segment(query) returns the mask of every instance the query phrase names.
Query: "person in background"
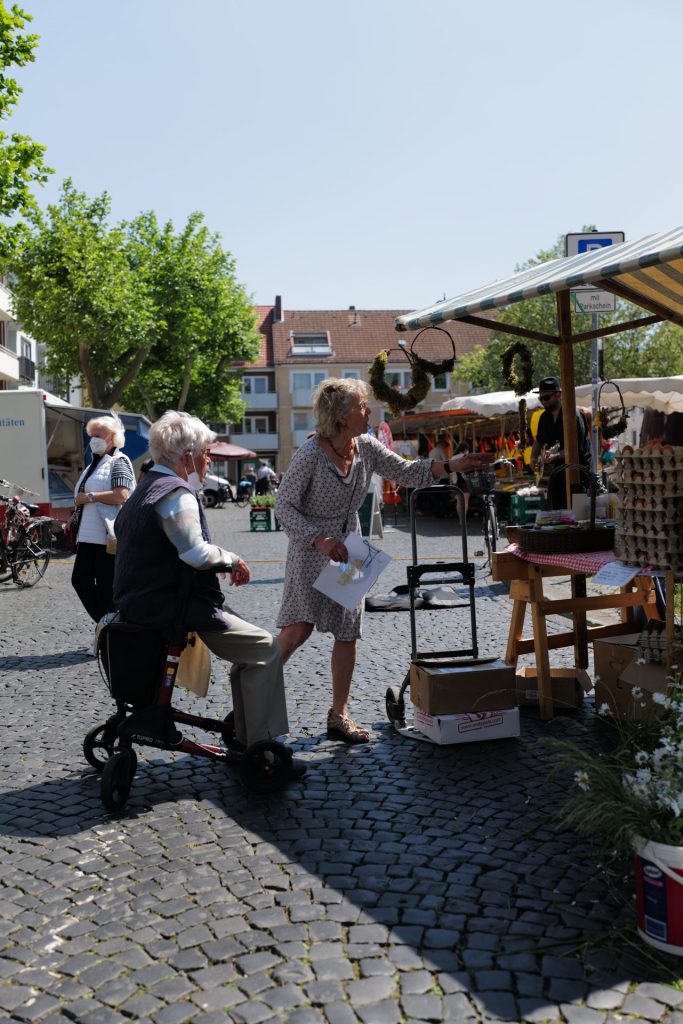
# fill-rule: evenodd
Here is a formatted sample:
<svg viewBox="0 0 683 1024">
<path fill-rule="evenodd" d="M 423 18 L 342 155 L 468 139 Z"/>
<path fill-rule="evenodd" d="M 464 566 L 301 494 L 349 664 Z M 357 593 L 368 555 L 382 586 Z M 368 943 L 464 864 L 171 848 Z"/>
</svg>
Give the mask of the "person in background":
<svg viewBox="0 0 683 1024">
<path fill-rule="evenodd" d="M 114 603 L 125 619 L 165 633 L 176 629 L 184 565 L 196 569 L 182 624 L 188 630 L 196 631 L 215 656 L 232 662 L 231 676 L 236 742 L 243 746 L 289 732 L 282 663 L 278 644 L 269 633 L 225 608 L 218 573 L 230 571 L 232 584 L 238 587 L 249 582 L 251 574 L 248 566 L 238 555 L 212 544 L 199 493 L 211 461 L 209 446 L 217 436 L 200 420 L 183 412 L 168 411 L 150 427 L 150 449 L 155 462 L 116 521 L 116 533 L 118 545 L 114 586 Z M 300 778 L 307 768 L 302 762 L 292 761 L 289 779 Z"/>
<path fill-rule="evenodd" d="M 467 476 L 462 472 L 456 472 L 450 476 L 451 483 L 460 488 L 463 493 L 463 510 L 466 521 L 470 496 L 470 485 Z M 455 447 L 454 456 L 470 454 L 470 448 L 467 442 L 461 442 Z M 456 500 L 456 505 L 458 517 L 462 525 L 461 507 L 460 502 Z"/>
<path fill-rule="evenodd" d="M 138 482 L 141 482 L 145 475 L 153 468 L 154 464 L 154 459 L 148 458 L 141 463 L 139 468 L 138 477 Z"/>
<path fill-rule="evenodd" d="M 327 736 L 348 743 L 365 743 L 370 733 L 350 717 L 348 703 L 356 657 L 356 644 L 362 628 L 362 605 L 350 612 L 313 588 L 314 581 L 329 561 L 346 562 L 349 556 L 344 541 L 349 532 L 360 533 L 358 511 L 368 493 L 373 473 L 415 489 L 449 476 L 457 462 L 459 469 L 478 468 L 492 459 L 488 456 L 460 456 L 454 461 L 417 460 L 409 462 L 366 433 L 369 417 L 367 384 L 359 380 L 327 378 L 315 390 L 313 408 L 317 432 L 297 450 L 281 482 L 276 499 L 276 514 L 289 539 L 283 596 L 277 623 L 281 630 L 278 639 L 285 662 L 309 637 L 314 629 L 334 635 L 331 661 L 332 695 L 327 721 Z"/>
<path fill-rule="evenodd" d="M 532 448 L 530 468 L 535 471 L 544 448 L 550 449 L 557 444 L 559 448 L 555 454 L 545 456 L 551 473 L 557 468 L 565 465 L 564 432 L 561 385 L 558 377 L 550 376 L 542 379 L 539 384 L 538 394 L 544 410 L 538 422 L 537 435 Z M 576 414 L 576 427 L 579 463 L 590 472 L 592 463 L 590 438 L 583 415 L 577 409 Z M 556 509 L 566 508 L 566 474 L 559 473 L 549 482 L 548 497 L 550 507 Z M 586 483 L 582 479 L 580 487 L 585 491 Z"/>
<path fill-rule="evenodd" d="M 90 439 L 91 461 L 78 480 L 75 490 L 75 506 L 81 510 L 75 559 L 72 574 L 71 583 L 87 613 L 96 624 L 107 613 L 113 610 L 112 589 L 113 585 L 115 557 L 106 551 L 107 535 L 106 519 L 113 519 L 118 509 L 127 499 L 135 487 L 135 478 L 130 460 L 120 451 L 125 442 L 125 429 L 117 415 L 111 414 L 90 419 L 85 427 Z"/>
<path fill-rule="evenodd" d="M 268 460 L 260 460 L 260 465 L 256 479 L 256 495 L 262 495 L 269 494 L 277 483 L 277 477 L 267 461 Z"/>
</svg>

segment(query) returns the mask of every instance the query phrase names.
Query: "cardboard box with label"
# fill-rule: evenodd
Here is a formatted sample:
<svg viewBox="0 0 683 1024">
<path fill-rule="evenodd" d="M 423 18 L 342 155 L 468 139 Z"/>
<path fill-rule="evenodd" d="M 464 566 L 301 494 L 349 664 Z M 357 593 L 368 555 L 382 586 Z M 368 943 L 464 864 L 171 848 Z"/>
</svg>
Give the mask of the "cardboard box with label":
<svg viewBox="0 0 683 1024">
<path fill-rule="evenodd" d="M 496 710 L 516 706 L 515 669 L 499 659 L 424 660 L 412 660 L 410 670 L 410 694 L 412 703 L 423 712 L 429 715 L 449 715 L 467 712 Z"/>
<path fill-rule="evenodd" d="M 416 707 L 414 713 L 414 727 L 438 745 L 460 744 L 498 739 L 519 737 L 520 733 L 519 709 L 515 708 L 482 712 L 432 716 Z"/>
<path fill-rule="evenodd" d="M 551 668 L 551 690 L 555 711 L 560 712 L 564 709 L 577 709 L 582 706 L 584 695 L 592 690 L 592 682 L 587 672 L 577 668 Z M 539 707 L 537 672 L 536 667 L 523 667 L 516 673 L 516 687 L 519 706 L 527 707 Z"/>
<path fill-rule="evenodd" d="M 665 693 L 667 687 L 666 680 L 667 672 L 666 665 L 654 663 L 638 664 L 640 632 L 594 641 L 595 693 L 596 709 L 607 703 L 614 716 L 620 718 L 640 719 L 658 712 L 659 706 L 652 702 L 652 693 Z M 643 695 L 636 700 L 633 694 L 633 687 L 640 687 Z"/>
</svg>

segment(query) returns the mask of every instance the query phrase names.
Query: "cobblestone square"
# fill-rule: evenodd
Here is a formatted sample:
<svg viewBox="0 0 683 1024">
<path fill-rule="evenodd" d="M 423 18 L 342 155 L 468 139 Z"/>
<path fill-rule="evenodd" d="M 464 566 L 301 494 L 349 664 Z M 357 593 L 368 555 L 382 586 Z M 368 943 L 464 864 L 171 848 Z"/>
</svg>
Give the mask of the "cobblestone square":
<svg viewBox="0 0 683 1024">
<path fill-rule="evenodd" d="M 285 668 L 292 744 L 309 766 L 304 781 L 270 797 L 248 796 L 226 766 L 145 748 L 138 750 L 139 763 L 126 812 L 113 818 L 101 808 L 98 777 L 82 758 L 83 736 L 110 713 L 111 702 L 92 652 L 93 631 L 69 584 L 71 558 L 58 557 L 32 591 L 0 585 L 2 745 L 0 940 L 0 1020 L 48 1023 L 115 1024 L 122 1021 L 329 1024 L 499 1020 L 596 1024 L 624 1019 L 683 1023 L 679 961 L 644 947 L 636 935 L 631 865 L 600 862 L 595 846 L 558 827 L 552 813 L 567 793 L 568 779 L 550 773 L 550 758 L 538 741 L 545 735 L 569 737 L 593 747 L 602 736 L 590 697 L 583 708 L 542 724 L 534 710 L 522 710 L 522 738 L 442 748 L 399 736 L 385 719 L 384 696 L 387 685 L 400 685 L 411 655 L 408 613 L 367 614 L 352 696 L 352 713 L 373 731 L 369 745 L 349 748 L 325 739 L 331 638 L 315 634 Z M 254 578 L 248 587 L 226 590 L 233 611 L 274 631 L 284 571 L 285 534 L 250 532 L 248 511 L 231 506 L 207 513 L 214 538 L 249 561 Z M 491 582 L 477 556 L 477 616 L 481 654 L 502 656 L 511 611 L 505 588 Z M 427 646 L 461 643 L 469 627 L 468 609 L 418 612 L 417 627 Z M 384 592 L 405 581 L 411 538 L 403 516 L 380 543 L 393 559 L 377 586 Z M 419 560 L 456 557 L 461 548 L 451 520 L 424 520 Z M 222 717 L 230 708 L 227 667 L 214 662 L 214 681 L 204 702 L 180 691 L 176 703 Z M 555 664 L 570 664 L 571 650 L 554 653 Z M 482 547 L 474 519 L 469 550 Z M 551 620 L 549 629 L 566 629 L 561 620 Z"/>
</svg>

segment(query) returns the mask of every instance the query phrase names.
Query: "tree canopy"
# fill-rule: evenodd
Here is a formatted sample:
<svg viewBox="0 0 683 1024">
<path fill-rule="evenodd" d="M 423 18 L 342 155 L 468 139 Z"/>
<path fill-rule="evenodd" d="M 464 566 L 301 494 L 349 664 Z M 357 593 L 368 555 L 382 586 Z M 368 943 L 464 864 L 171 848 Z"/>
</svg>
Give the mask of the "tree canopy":
<svg viewBox="0 0 683 1024">
<path fill-rule="evenodd" d="M 29 333 L 48 346 L 48 372 L 57 376 L 74 375 L 82 377 L 90 404 L 101 409 L 119 403 L 155 418 L 168 408 L 185 409 L 205 419 L 235 421 L 245 408 L 239 397 L 239 380 L 228 368 L 233 360 L 253 360 L 260 348 L 252 302 L 235 277 L 234 257 L 222 247 L 220 237 L 209 232 L 200 213 L 191 214 L 184 229 L 176 234 L 172 222 L 160 226 L 154 212 L 143 213 L 131 221 L 109 227 L 111 201 L 106 193 L 92 200 L 66 180 L 58 203 L 30 213 L 29 225 L 7 266 L 13 275 L 15 313 Z"/>
<path fill-rule="evenodd" d="M 604 339 L 604 376 L 609 377 L 649 377 L 683 373 L 683 330 L 668 321 L 648 327 L 630 329 Z M 502 370 L 502 353 L 517 337 L 494 330 L 488 347 L 479 346 L 458 361 L 454 373 L 456 379 L 467 382 L 476 390 L 485 392 L 509 389 Z M 548 295 L 512 305 L 500 311 L 496 318 L 499 322 L 534 331 L 558 334 L 556 296 Z M 532 356 L 534 383 L 547 375 L 559 375 L 559 354 L 557 346 L 529 339 L 527 343 Z M 584 342 L 574 345 L 575 380 L 578 385 L 591 382 L 591 342 Z M 600 314 L 600 326 L 633 320 L 647 315 L 642 309 L 618 299 L 615 313 Z M 514 269 L 519 272 L 564 255 L 564 236 L 560 236 L 552 248 L 541 250 L 533 257 Z M 591 315 L 572 313 L 572 329 L 576 334 L 591 330 Z M 583 232 L 594 230 L 593 226 L 584 226 Z"/>
<path fill-rule="evenodd" d="M 13 246 L 18 230 L 18 225 L 7 220 L 18 214 L 24 214 L 35 205 L 31 189 L 34 184 L 43 184 L 52 171 L 43 162 L 44 147 L 27 136 L 0 130 L 0 219 L 0 254 L 7 254 Z M 17 104 L 22 90 L 12 75 L 12 69 L 23 67 L 34 61 L 39 36 L 22 32 L 31 17 L 15 4 L 10 9 L 0 0 L 0 122 L 8 119 Z"/>
</svg>

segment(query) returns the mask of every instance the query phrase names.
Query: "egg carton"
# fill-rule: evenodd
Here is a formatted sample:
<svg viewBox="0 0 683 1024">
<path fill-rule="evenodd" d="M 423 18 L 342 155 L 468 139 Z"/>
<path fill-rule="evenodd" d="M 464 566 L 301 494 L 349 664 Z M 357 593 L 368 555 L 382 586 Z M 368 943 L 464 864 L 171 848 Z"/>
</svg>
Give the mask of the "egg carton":
<svg viewBox="0 0 683 1024">
<path fill-rule="evenodd" d="M 635 490 L 631 492 L 626 492 L 620 495 L 617 505 L 617 514 L 627 514 L 636 513 L 646 515 L 664 516 L 668 522 L 675 523 L 683 520 L 683 499 L 675 497 L 663 498 L 659 499 L 652 495 L 645 495 L 642 490 Z"/>
</svg>

